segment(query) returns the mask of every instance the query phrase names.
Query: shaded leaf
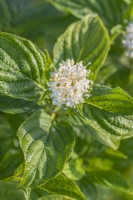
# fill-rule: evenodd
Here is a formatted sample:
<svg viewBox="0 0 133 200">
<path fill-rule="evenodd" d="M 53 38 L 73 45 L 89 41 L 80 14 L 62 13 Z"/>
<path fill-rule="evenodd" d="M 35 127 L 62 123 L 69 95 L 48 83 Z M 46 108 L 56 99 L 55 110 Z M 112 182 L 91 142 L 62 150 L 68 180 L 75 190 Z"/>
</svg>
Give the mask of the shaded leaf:
<svg viewBox="0 0 133 200">
<path fill-rule="evenodd" d="M 97 13 L 102 19 L 106 25 L 107 26 L 110 28 L 114 26 L 123 22 L 123 17 L 125 13 L 125 12 L 128 8 L 128 6 L 130 2 L 126 2 L 125 0 L 103 0 L 81 0 L 66 0 L 68 1 L 62 0 L 47 0 L 58 9 L 61 10 L 68 12 L 79 18 L 81 18 L 86 15 L 90 13 Z"/>
<path fill-rule="evenodd" d="M 22 192 L 19 188 L 19 187 L 18 183 L 12 182 L 6 182 L 0 181 L 0 199 L 3 200 L 8 200 L 6 199 L 15 200 L 19 200 L 17 199 L 21 200 L 25 200 L 24 196 Z"/>
<path fill-rule="evenodd" d="M 98 197 L 96 188 L 94 184 L 88 180 L 86 176 L 85 175 L 82 179 L 77 182 L 82 192 L 83 192 L 87 199 L 87 200 L 91 199 L 89 200 L 97 200 L 97 195 Z"/>
<path fill-rule="evenodd" d="M 129 185 L 122 175 L 118 172 L 114 170 L 91 170 L 87 172 L 87 176 L 92 182 L 105 186 L 118 190 L 123 191 L 128 193 L 132 193 L 131 187 Z"/>
</svg>

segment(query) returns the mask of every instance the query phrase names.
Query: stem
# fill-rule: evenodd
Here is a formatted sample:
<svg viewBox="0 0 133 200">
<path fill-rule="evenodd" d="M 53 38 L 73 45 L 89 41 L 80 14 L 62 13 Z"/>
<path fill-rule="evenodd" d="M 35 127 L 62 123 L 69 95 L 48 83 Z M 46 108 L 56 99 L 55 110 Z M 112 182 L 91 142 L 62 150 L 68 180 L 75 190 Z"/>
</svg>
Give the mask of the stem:
<svg viewBox="0 0 133 200">
<path fill-rule="evenodd" d="M 131 69 L 129 77 L 129 83 L 130 85 L 133 81 L 133 76 L 132 78 L 133 74 L 133 59 L 130 59 L 130 69 Z"/>
<path fill-rule="evenodd" d="M 56 112 L 53 112 L 51 116 L 51 120 L 53 121 L 54 120 L 56 116 Z"/>
<path fill-rule="evenodd" d="M 57 106 L 53 112 L 52 111 L 51 120 L 53 121 L 55 118 L 59 109 Z"/>
<path fill-rule="evenodd" d="M 25 199 L 28 200 L 30 199 L 30 189 L 25 189 L 23 190 L 25 197 Z"/>
</svg>

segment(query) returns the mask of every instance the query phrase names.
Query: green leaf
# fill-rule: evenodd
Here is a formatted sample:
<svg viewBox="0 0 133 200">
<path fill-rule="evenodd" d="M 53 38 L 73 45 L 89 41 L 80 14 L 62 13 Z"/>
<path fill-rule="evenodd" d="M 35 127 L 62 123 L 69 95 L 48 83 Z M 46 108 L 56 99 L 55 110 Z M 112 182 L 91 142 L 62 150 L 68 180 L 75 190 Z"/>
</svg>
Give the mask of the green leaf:
<svg viewBox="0 0 133 200">
<path fill-rule="evenodd" d="M 115 161 L 124 160 L 125 162 L 128 158 L 128 156 L 120 151 L 119 150 L 115 150 L 110 148 L 106 148 L 106 149 L 103 154 L 105 158 L 107 158 L 111 159 Z M 131 141 L 131 138 L 130 139 Z"/>
<path fill-rule="evenodd" d="M 43 54 L 35 45 L 28 40 L 11 34 L 5 33 L 0 32 L 0 103 L 0 107 L 1 111 L 11 112 L 15 112 L 15 108 L 16 106 L 16 112 L 20 112 L 23 110 L 27 110 L 33 106 L 35 101 L 36 103 L 41 99 L 45 92 L 50 74 L 50 70 L 51 62 L 48 53 Z"/>
<path fill-rule="evenodd" d="M 130 13 L 130 19 L 133 18 L 133 2 L 131 0 L 130 9 L 129 15 Z"/>
<path fill-rule="evenodd" d="M 84 200 L 85 198 L 83 194 L 81 192 L 79 188 L 75 182 L 74 182 L 70 179 L 62 175 L 59 176 L 54 179 L 53 179 L 46 183 L 45 188 L 46 190 L 51 192 L 51 193 L 63 195 L 74 199 L 77 200 Z"/>
<path fill-rule="evenodd" d="M 77 200 L 75 199 L 68 197 L 60 195 L 61 196 L 57 195 L 51 195 L 49 196 L 40 198 L 37 200 Z"/>
<path fill-rule="evenodd" d="M 40 199 L 47 200 L 56 200 L 54 199 L 61 200 L 86 200 L 85 196 L 82 193 L 79 188 L 77 184 L 70 179 L 64 176 L 64 175 L 60 175 L 55 178 L 49 181 L 43 186 L 42 186 L 38 189 L 39 188 L 35 188 L 35 189 L 31 191 L 31 198 L 30 200 Z M 38 197 L 43 197 L 41 198 Z"/>
<path fill-rule="evenodd" d="M 8 120 L 6 114 L 2 113 L 0 113 L 0 141 L 5 140 L 9 141 L 8 142 L 7 145 L 12 137 L 13 139 L 14 134 L 12 130 Z M 1 148 L 1 144 L 0 146 Z M 6 146 L 5 144 L 4 146 Z"/>
<path fill-rule="evenodd" d="M 14 176 L 14 173 L 18 167 L 23 161 L 23 155 L 20 148 L 19 149 L 19 144 L 17 138 L 16 139 L 16 134 L 10 125 L 9 121 L 6 114 L 0 114 L 0 179 L 11 178 L 11 176 Z"/>
<path fill-rule="evenodd" d="M 132 65 L 133 64 L 129 63 L 129 60 L 127 56 L 123 56 L 122 52 L 119 50 L 123 48 L 122 47 L 121 40 L 122 42 L 122 37 L 121 37 L 115 41 L 115 45 L 112 45 L 112 48 L 111 55 L 109 56 L 107 61 L 103 68 L 101 69 L 98 75 L 96 82 L 103 85 L 108 85 L 112 87 L 113 88 L 118 86 L 125 90 L 127 92 L 132 96 L 133 96 L 132 83 L 133 85 L 133 74 Z"/>
<path fill-rule="evenodd" d="M 68 177 L 73 180 L 78 180 L 82 178 L 84 174 L 83 164 L 83 160 L 79 158 L 77 158 L 72 160 L 71 160 L 68 162 L 63 170 L 63 173 Z"/>
<path fill-rule="evenodd" d="M 82 179 L 77 182 L 82 192 L 83 192 L 87 199 L 87 200 L 91 199 L 89 200 L 97 200 L 97 195 L 98 197 L 97 192 L 95 185 L 91 182 L 90 182 L 86 176 L 85 175 Z"/>
<path fill-rule="evenodd" d="M 60 121 L 52 121 L 51 116 L 47 114 L 44 110 L 39 110 L 28 118 L 20 127 L 17 134 L 19 138 L 20 144 L 24 154 L 25 160 L 25 171 L 22 180 L 21 184 L 25 187 L 31 186 L 33 187 L 38 185 L 43 184 L 48 180 L 52 178 L 56 175 L 60 173 L 68 159 L 72 151 L 74 144 L 74 139 L 73 130 L 71 126 L 67 122 L 62 120 Z"/>
<path fill-rule="evenodd" d="M 21 200 L 25 200 L 24 196 L 22 192 L 19 188 L 19 184 L 14 182 L 8 182 L 0 181 L 0 199 L 3 200 L 10 200 L 8 199 L 13 200 L 19 200 L 17 199 Z"/>
<path fill-rule="evenodd" d="M 8 149 L 2 160 L 0 164 L 0 179 L 4 179 L 14 175 L 14 173 L 18 166 L 20 165 L 23 160 L 23 158 L 22 154 L 18 148 L 18 150 L 14 148 L 15 149 L 11 148 L 9 149 Z"/>
<path fill-rule="evenodd" d="M 47 196 L 45 195 L 49 195 L 49 192 L 47 191 L 43 188 L 42 189 L 43 186 L 40 187 L 42 188 L 38 187 L 31 190 L 26 188 L 23 190 L 23 191 L 25 195 L 26 200 L 37 200 L 42 199 L 40 198 Z"/>
<path fill-rule="evenodd" d="M 1 94 L 0 95 L 0 111 L 7 113 L 13 114 L 27 112 L 27 113 L 31 113 L 37 109 L 40 107 L 35 103 L 36 102 L 21 100 L 23 99 L 18 99 L 14 98 L 14 100 L 12 97 L 4 96 Z"/>
<path fill-rule="evenodd" d="M 9 124 L 13 131 L 16 138 L 16 133 L 21 124 L 29 117 L 29 114 L 25 113 L 20 113 L 22 114 L 12 114 L 14 115 L 10 114 L 5 114 Z"/>
<path fill-rule="evenodd" d="M 124 0 L 102 0 L 80 0 L 66 0 L 68 1 L 62 0 L 46 0 L 49 2 L 57 8 L 57 9 L 69 12 L 73 15 L 79 18 L 81 18 L 86 15 L 90 13 L 95 13 L 99 15 L 102 19 L 106 25 L 106 26 L 110 28 L 114 26 L 123 22 L 123 18 L 124 14 L 128 7 L 129 3 Z"/>
<path fill-rule="evenodd" d="M 128 22 L 132 20 L 133 18 L 133 1 L 131 0 L 128 1 L 129 0 L 127 0 L 127 4 L 128 2 L 129 6 L 125 14 L 125 19 L 129 20 L 128 21 Z M 126 1 L 126 0 L 125 0 L 125 1 Z"/>
<path fill-rule="evenodd" d="M 111 43 L 113 43 L 116 38 L 120 35 L 123 34 L 124 30 L 123 32 L 123 28 L 122 25 L 117 25 L 113 27 L 110 32 Z"/>
<path fill-rule="evenodd" d="M 128 114 L 133 113 L 133 98 L 126 93 L 125 91 L 118 87 L 113 89 L 103 86 L 97 85 L 99 86 L 94 86 L 92 92 L 92 96 L 86 100 L 86 104 L 87 103 L 96 107 L 103 110 L 114 113 L 124 114 Z"/>
<path fill-rule="evenodd" d="M 128 162 L 128 164 L 131 163 L 132 163 L 133 158 L 132 154 L 133 156 L 133 147 L 132 149 L 133 145 L 133 138 L 131 138 L 121 141 L 120 148 L 119 149 L 122 153 L 128 157 L 128 159 L 124 161 L 124 165 L 126 165 Z"/>
<path fill-rule="evenodd" d="M 92 136 L 99 140 L 106 145 L 107 145 L 115 149 L 117 149 L 119 144 L 119 140 L 124 139 L 131 137 L 132 137 L 133 133 L 133 125 L 132 127 L 133 114 L 124 114 L 110 113 L 106 111 L 99 109 L 95 107 L 84 104 L 82 120 L 83 124 L 85 123 L 87 125 L 88 131 L 89 132 L 93 135 Z"/>
<path fill-rule="evenodd" d="M 82 153 L 86 152 L 90 145 L 90 142 L 93 137 L 95 139 L 93 140 L 98 140 L 99 142 L 103 144 L 111 147 L 112 148 L 117 149 L 119 146 L 119 141 L 118 139 L 113 136 L 115 135 L 110 134 L 110 131 L 108 134 L 104 128 L 100 128 L 96 126 L 95 117 L 94 119 L 92 114 L 92 121 L 91 119 L 90 109 L 96 109 L 92 107 L 87 106 L 89 105 L 84 105 L 83 113 L 82 117 L 81 115 L 80 117 L 79 113 L 75 113 L 72 115 L 66 118 L 72 123 L 75 133 L 83 139 L 84 137 L 84 140 L 79 142 L 79 146 L 80 144 L 81 146 L 82 147 L 78 146 L 78 153 L 82 152 Z M 85 109 L 86 111 L 85 113 L 84 111 Z M 101 120 L 103 119 L 99 119 L 99 121 Z M 89 113 L 90 115 L 88 118 Z M 77 137 L 76 138 L 77 140 Z"/>
<path fill-rule="evenodd" d="M 1 17 L 0 24 L 0 30 L 9 30 L 10 29 L 12 16 L 10 15 L 12 14 L 10 9 L 7 4 L 7 1 L 5 0 L 6 1 L 0 0 L 0 19 Z"/>
<path fill-rule="evenodd" d="M 54 62 L 56 66 L 62 61 L 68 59 L 68 58 L 72 59 L 76 62 L 83 61 L 84 66 L 89 64 L 87 63 L 91 63 L 91 64 L 87 69 L 89 68 L 93 73 L 93 79 L 95 78 L 97 73 L 101 66 L 104 62 L 109 49 L 109 37 L 107 31 L 99 17 L 95 15 L 88 15 L 81 20 L 77 22 L 70 25 L 64 33 L 64 34 L 60 36 L 55 45 L 54 50 Z"/>
<path fill-rule="evenodd" d="M 92 182 L 105 186 L 118 190 L 123 191 L 128 193 L 132 193 L 132 189 L 131 188 L 123 176 L 118 172 L 114 170 L 101 170 L 98 169 L 94 170 L 88 170 L 87 175 L 87 176 Z"/>
<path fill-rule="evenodd" d="M 64 32 L 68 25 L 74 21 L 75 21 L 75 17 L 69 14 L 64 13 L 60 12 L 55 8 L 51 5 L 43 1 L 39 2 L 31 0 L 28 1 L 29 4 L 27 6 L 27 1 L 25 0 L 24 5 L 21 10 L 21 14 L 15 16 L 14 24 L 15 32 L 19 35 L 24 35 L 24 37 L 29 38 L 37 44 L 42 49 L 46 48 L 52 55 L 52 49 L 57 38 Z M 19 2 L 19 4 L 21 3 L 23 2 Z"/>
</svg>

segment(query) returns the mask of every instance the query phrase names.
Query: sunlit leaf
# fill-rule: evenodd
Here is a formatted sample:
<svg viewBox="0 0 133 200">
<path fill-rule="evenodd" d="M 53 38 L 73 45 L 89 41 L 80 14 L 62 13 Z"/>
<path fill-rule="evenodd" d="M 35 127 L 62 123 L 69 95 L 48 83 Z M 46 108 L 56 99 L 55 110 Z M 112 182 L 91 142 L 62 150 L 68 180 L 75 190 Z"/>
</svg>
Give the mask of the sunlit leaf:
<svg viewBox="0 0 133 200">
<path fill-rule="evenodd" d="M 47 52 L 45 54 L 38 49 L 33 43 L 28 40 L 22 38 L 11 34 L 1 32 L 0 35 L 0 110 L 7 112 L 20 112 L 25 111 L 33 107 L 35 103 L 32 102 L 38 102 L 44 94 L 47 86 L 50 74 L 50 70 L 51 62 L 49 56 Z"/>
<path fill-rule="evenodd" d="M 84 66 L 89 64 L 87 63 L 91 63 L 91 65 L 87 67 L 87 69 L 89 68 L 93 73 L 93 79 L 95 78 L 101 66 L 104 62 L 108 52 L 109 48 L 109 39 L 107 31 L 99 17 L 95 15 L 88 15 L 79 21 L 70 25 L 64 33 L 64 34 L 60 36 L 55 45 L 54 50 L 54 63 L 58 68 L 58 64 L 62 61 L 64 61 L 69 58 L 74 60 L 76 62 L 83 61 Z"/>
<path fill-rule="evenodd" d="M 35 186 L 44 184 L 48 180 L 52 178 L 61 172 L 69 157 L 74 145 L 74 139 L 73 130 L 71 126 L 66 122 L 62 120 L 57 122 L 52 122 L 51 116 L 46 113 L 42 110 L 39 110 L 27 119 L 20 127 L 18 131 L 18 135 L 21 147 L 23 151 L 25 159 L 25 170 L 23 178 L 21 183 L 24 187 L 29 186 Z"/>
<path fill-rule="evenodd" d="M 91 95 L 92 93 L 92 96 L 86 100 L 86 103 L 90 104 L 97 107 L 98 108 L 112 113 L 127 114 L 133 113 L 133 98 L 126 93 L 125 91 L 118 87 L 113 89 L 103 86 L 98 85 L 100 86 L 94 86 Z"/>
</svg>

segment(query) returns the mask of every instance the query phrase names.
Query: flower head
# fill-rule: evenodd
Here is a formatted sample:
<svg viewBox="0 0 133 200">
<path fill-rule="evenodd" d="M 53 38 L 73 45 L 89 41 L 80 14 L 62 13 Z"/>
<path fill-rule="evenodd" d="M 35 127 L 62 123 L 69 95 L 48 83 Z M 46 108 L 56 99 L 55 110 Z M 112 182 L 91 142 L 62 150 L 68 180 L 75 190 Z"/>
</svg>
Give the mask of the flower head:
<svg viewBox="0 0 133 200">
<path fill-rule="evenodd" d="M 133 23 L 129 23 L 129 24 L 126 29 L 125 40 L 124 38 L 123 43 L 127 49 L 128 50 L 127 55 L 131 58 L 133 58 Z"/>
<path fill-rule="evenodd" d="M 59 68 L 54 72 L 51 73 L 51 80 L 49 84 L 50 84 L 51 97 L 53 101 L 53 104 L 60 108 L 61 108 L 62 105 L 64 105 L 68 107 L 75 107 L 77 104 L 82 103 L 84 102 L 84 98 L 90 96 L 89 91 L 91 88 L 93 81 L 88 79 L 90 75 L 91 71 L 86 69 L 86 68 L 81 62 L 74 64 L 74 61 L 69 59 L 67 59 L 66 62 L 63 62 L 59 64 Z"/>
</svg>

